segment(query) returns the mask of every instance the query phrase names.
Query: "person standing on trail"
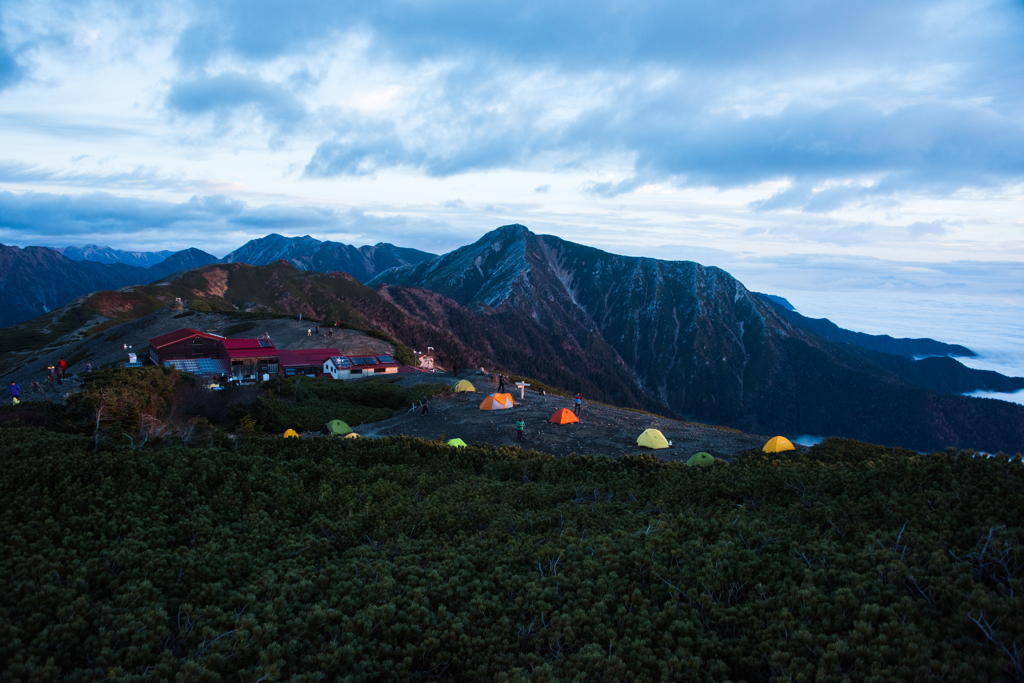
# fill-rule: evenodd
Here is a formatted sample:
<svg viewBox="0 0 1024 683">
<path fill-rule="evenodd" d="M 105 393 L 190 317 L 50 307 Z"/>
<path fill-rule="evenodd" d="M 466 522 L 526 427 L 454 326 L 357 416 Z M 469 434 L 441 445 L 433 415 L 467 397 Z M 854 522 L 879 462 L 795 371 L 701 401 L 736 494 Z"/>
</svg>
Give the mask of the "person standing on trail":
<svg viewBox="0 0 1024 683">
<path fill-rule="evenodd" d="M 429 415 L 429 404 L 428 399 L 426 395 L 424 395 L 422 401 L 422 410 L 421 415 Z"/>
<path fill-rule="evenodd" d="M 58 383 L 61 384 L 64 376 L 66 372 L 67 364 L 63 358 L 60 358 L 57 368 L 58 379 Z"/>
<path fill-rule="evenodd" d="M 498 393 L 505 393 L 505 377 L 503 374 L 499 374 L 499 386 Z"/>
<path fill-rule="evenodd" d="M 315 327 L 315 331 L 317 336 L 321 335 L 320 334 L 319 329 L 319 324 L 316 324 Z"/>
<path fill-rule="evenodd" d="M 577 392 L 575 396 L 574 403 L 574 407 L 575 414 L 578 418 L 581 412 L 582 400 L 581 392 Z"/>
<path fill-rule="evenodd" d="M 10 384 L 10 393 L 12 400 L 12 405 L 17 405 L 20 401 L 20 386 L 16 382 L 12 380 Z"/>
<path fill-rule="evenodd" d="M 311 337 L 312 335 L 312 328 L 308 328 L 307 331 L 307 337 Z"/>
<path fill-rule="evenodd" d="M 516 422 L 517 434 L 517 439 L 520 444 L 523 439 L 523 431 L 526 424 L 524 420 L 521 418 Z"/>
<path fill-rule="evenodd" d="M 47 365 L 47 379 L 50 386 L 53 386 L 55 381 L 55 369 L 53 364 Z"/>
<path fill-rule="evenodd" d="M 86 374 L 91 373 L 92 367 L 91 362 L 87 362 L 85 368 L 85 372 L 88 373 Z"/>
</svg>

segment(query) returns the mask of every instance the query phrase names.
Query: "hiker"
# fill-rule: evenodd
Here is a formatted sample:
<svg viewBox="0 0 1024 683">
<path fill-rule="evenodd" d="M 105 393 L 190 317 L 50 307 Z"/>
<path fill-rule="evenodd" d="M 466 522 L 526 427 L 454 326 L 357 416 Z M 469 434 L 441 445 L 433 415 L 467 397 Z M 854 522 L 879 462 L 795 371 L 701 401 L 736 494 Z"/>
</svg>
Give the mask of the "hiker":
<svg viewBox="0 0 1024 683">
<path fill-rule="evenodd" d="M 312 328 L 308 328 L 307 331 L 307 337 L 311 337 L 312 335 Z"/>
<path fill-rule="evenodd" d="M 319 329 L 319 324 L 316 324 L 315 327 L 315 331 L 317 336 L 321 335 L 320 334 Z"/>
<path fill-rule="evenodd" d="M 505 377 L 503 374 L 499 374 L 499 386 L 498 393 L 505 393 Z"/>
<path fill-rule="evenodd" d="M 428 398 L 424 394 L 422 402 L 422 415 L 429 415 L 429 405 Z"/>
<path fill-rule="evenodd" d="M 525 421 L 521 418 L 516 422 L 517 434 L 517 440 L 521 443 L 523 439 L 523 431 L 525 427 Z"/>
<path fill-rule="evenodd" d="M 87 362 L 85 367 L 85 371 L 87 374 L 92 372 L 92 367 L 91 362 Z"/>
<path fill-rule="evenodd" d="M 581 411 L 582 401 L 582 397 L 580 392 L 577 392 L 574 399 L 575 403 L 574 409 L 575 411 L 575 416 L 579 417 Z"/>
<path fill-rule="evenodd" d="M 67 365 L 64 359 L 60 358 L 57 368 L 58 383 L 62 385 L 62 381 L 66 371 Z"/>
<path fill-rule="evenodd" d="M 47 365 L 47 379 L 50 386 L 53 386 L 55 381 L 55 369 L 53 364 Z"/>
<path fill-rule="evenodd" d="M 20 401 L 20 386 L 16 382 L 12 380 L 10 384 L 10 393 L 12 400 L 12 405 L 17 405 Z"/>
</svg>

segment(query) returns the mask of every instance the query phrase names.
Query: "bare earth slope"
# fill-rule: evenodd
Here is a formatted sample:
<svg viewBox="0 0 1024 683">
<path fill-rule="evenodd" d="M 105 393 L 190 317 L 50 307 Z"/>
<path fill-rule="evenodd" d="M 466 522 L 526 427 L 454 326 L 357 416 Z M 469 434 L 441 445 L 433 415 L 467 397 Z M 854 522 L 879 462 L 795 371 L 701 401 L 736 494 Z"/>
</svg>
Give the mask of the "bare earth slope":
<svg viewBox="0 0 1024 683">
<path fill-rule="evenodd" d="M 378 437 L 404 435 L 431 439 L 460 438 L 468 444 L 517 445 L 515 423 L 519 418 L 527 422 L 522 447 L 561 456 L 573 453 L 614 457 L 651 453 L 664 460 L 686 460 L 696 452 L 705 451 L 725 460 L 742 451 L 763 446 L 767 438 L 730 429 L 674 420 L 646 413 L 596 403 L 584 402 L 580 424 L 556 425 L 547 421 L 557 409 L 573 407 L 570 399 L 551 395 L 544 396 L 528 390 L 523 399 L 518 390 L 512 392 L 517 404 L 513 409 L 502 411 L 481 411 L 478 407 L 486 395 L 497 390 L 497 385 L 473 373 L 461 373 L 459 377 L 471 381 L 477 389 L 477 393 L 462 393 L 430 401 L 430 415 L 423 416 L 418 408 L 384 421 L 360 426 L 357 430 L 361 435 Z M 647 428 L 659 429 L 673 444 L 672 448 L 652 451 L 636 446 L 636 438 Z M 421 382 L 454 384 L 457 380 L 450 373 L 417 375 L 402 379 L 402 383 Z"/>
</svg>

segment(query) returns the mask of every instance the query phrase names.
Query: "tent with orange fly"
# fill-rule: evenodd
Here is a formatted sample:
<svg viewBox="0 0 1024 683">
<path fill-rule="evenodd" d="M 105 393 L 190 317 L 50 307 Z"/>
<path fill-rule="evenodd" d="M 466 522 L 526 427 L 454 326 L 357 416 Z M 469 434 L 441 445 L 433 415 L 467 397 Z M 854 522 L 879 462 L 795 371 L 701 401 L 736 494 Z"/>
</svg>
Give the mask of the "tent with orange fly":
<svg viewBox="0 0 1024 683">
<path fill-rule="evenodd" d="M 503 410 L 512 408 L 514 403 L 508 394 L 492 394 L 487 396 L 479 406 L 480 410 Z"/>
<path fill-rule="evenodd" d="M 549 420 L 549 422 L 561 425 L 573 423 L 579 423 L 579 419 L 573 412 L 566 408 L 561 408 L 553 414 Z"/>
</svg>

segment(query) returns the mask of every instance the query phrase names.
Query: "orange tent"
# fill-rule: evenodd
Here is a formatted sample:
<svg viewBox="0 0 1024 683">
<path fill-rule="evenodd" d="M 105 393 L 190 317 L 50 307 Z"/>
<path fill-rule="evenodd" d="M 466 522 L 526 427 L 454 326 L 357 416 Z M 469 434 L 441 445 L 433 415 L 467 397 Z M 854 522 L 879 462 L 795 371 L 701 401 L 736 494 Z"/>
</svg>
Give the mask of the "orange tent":
<svg viewBox="0 0 1024 683">
<path fill-rule="evenodd" d="M 573 423 L 578 423 L 579 421 L 578 417 L 571 411 L 565 408 L 561 408 L 554 413 L 549 420 L 549 422 L 563 425 Z"/>
<path fill-rule="evenodd" d="M 505 410 L 513 407 L 513 402 L 507 394 L 491 394 L 485 398 L 479 407 L 482 410 Z"/>
</svg>

